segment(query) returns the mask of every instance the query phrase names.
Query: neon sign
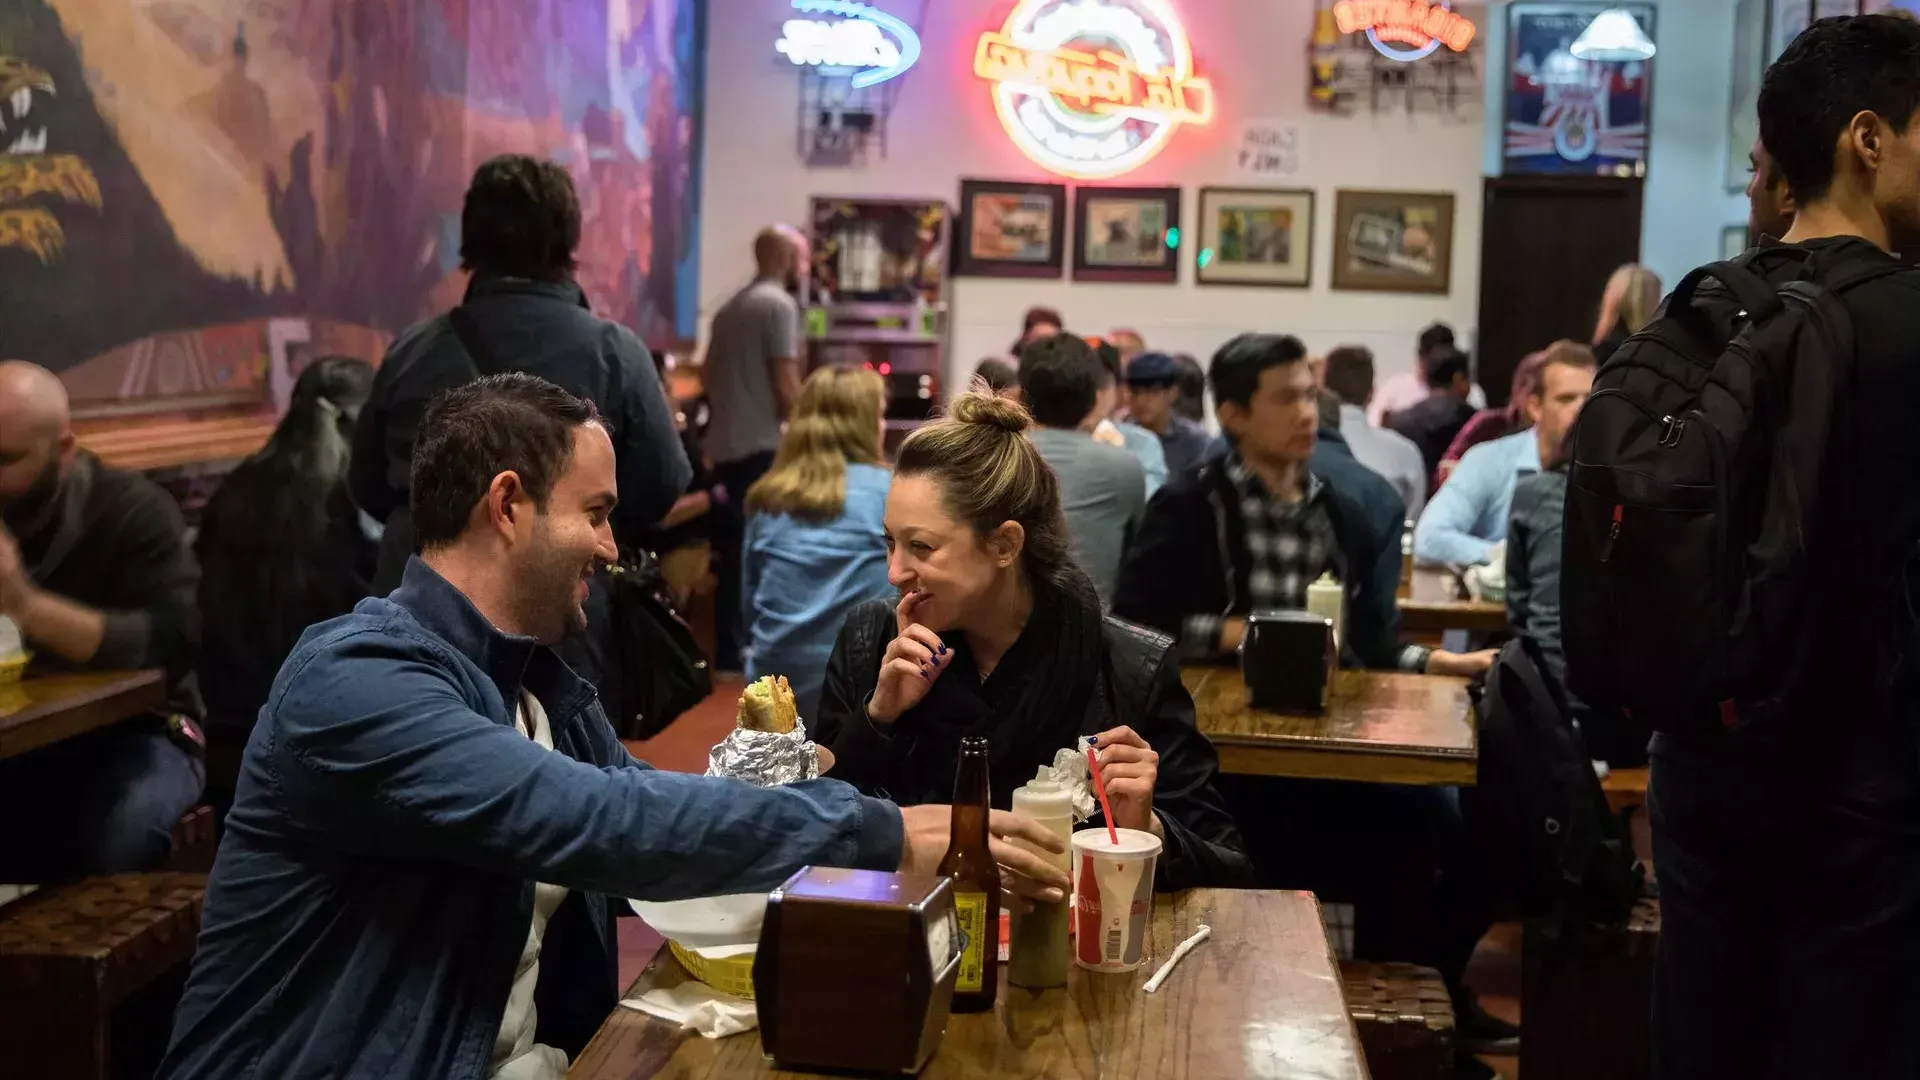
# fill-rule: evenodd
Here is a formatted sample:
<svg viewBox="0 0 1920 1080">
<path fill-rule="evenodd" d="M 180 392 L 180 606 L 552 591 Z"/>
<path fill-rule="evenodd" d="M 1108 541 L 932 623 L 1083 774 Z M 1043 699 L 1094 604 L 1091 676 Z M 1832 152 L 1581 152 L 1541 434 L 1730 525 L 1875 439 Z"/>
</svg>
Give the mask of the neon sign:
<svg viewBox="0 0 1920 1080">
<path fill-rule="evenodd" d="M 849 81 L 854 89 L 864 88 L 895 78 L 914 66 L 921 53 L 921 41 L 913 29 L 901 20 L 855 0 L 792 0 L 792 6 L 800 12 L 838 16 L 835 20 L 795 19 L 783 23 L 783 35 L 775 44 L 775 50 L 784 55 L 795 65 L 855 70 Z"/>
<path fill-rule="evenodd" d="M 1344 34 L 1364 32 L 1377 51 L 1391 60 L 1410 62 L 1426 57 L 1443 45 L 1454 52 L 1465 52 L 1478 30 L 1469 19 L 1450 8 L 1450 0 L 1338 0 L 1333 9 L 1337 28 Z"/>
<path fill-rule="evenodd" d="M 1165 0 L 1020 0 L 999 30 L 982 34 L 976 48 L 973 73 L 989 83 L 998 117 L 1014 142 L 1033 161 L 1054 172 L 1076 179 L 1100 179 L 1132 171 L 1162 151 L 1182 124 L 1205 124 L 1213 118 L 1214 96 L 1209 78 L 1196 76 L 1186 33 Z"/>
</svg>

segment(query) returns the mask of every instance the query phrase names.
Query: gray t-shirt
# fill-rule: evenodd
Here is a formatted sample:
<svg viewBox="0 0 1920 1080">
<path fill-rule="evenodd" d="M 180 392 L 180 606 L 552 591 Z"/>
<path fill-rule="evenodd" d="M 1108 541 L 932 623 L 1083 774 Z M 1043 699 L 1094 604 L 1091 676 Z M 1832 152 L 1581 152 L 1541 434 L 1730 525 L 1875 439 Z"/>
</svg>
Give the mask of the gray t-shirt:
<svg viewBox="0 0 1920 1080">
<path fill-rule="evenodd" d="M 1075 561 L 1092 580 L 1105 606 L 1109 607 L 1124 553 L 1143 517 L 1146 499 L 1144 470 L 1137 459 L 1125 449 L 1106 445 L 1079 431 L 1041 428 L 1032 431 L 1032 442 L 1056 474 Z"/>
<path fill-rule="evenodd" d="M 779 409 L 769 366 L 770 359 L 799 357 L 800 321 L 798 305 L 777 281 L 761 278 L 735 295 L 715 313 L 702 378 L 713 411 L 705 445 L 714 461 L 723 463 L 777 450 L 781 437 Z"/>
</svg>

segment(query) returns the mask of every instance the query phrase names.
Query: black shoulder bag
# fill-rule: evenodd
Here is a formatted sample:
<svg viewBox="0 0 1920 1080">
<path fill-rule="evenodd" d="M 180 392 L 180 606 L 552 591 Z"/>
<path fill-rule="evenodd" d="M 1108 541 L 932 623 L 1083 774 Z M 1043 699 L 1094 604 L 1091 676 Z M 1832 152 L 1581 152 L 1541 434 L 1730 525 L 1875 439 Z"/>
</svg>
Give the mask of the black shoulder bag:
<svg viewBox="0 0 1920 1080">
<path fill-rule="evenodd" d="M 591 619 L 581 643 L 593 670 L 579 672 L 594 683 L 615 733 L 623 739 L 651 738 L 713 692 L 711 668 L 702 656 L 690 627 L 675 609 L 656 556 L 650 550 L 621 548 L 619 562 L 596 573 L 594 589 L 607 598 L 608 626 L 596 627 Z M 458 306 L 448 314 L 453 331 L 481 375 L 494 375 L 505 371 L 477 331 L 469 312 Z"/>
</svg>

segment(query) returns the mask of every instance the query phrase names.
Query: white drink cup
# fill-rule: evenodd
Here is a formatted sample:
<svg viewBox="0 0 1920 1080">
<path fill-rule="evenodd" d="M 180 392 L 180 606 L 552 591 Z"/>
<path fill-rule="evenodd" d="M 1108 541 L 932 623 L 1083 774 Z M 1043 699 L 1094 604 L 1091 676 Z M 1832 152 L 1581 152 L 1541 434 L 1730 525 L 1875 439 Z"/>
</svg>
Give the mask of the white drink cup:
<svg viewBox="0 0 1920 1080">
<path fill-rule="evenodd" d="M 1105 827 L 1080 830 L 1072 838 L 1075 937 L 1074 956 L 1081 968 L 1105 972 L 1130 972 L 1144 960 L 1146 935 L 1151 907 L 1155 864 L 1163 844 L 1148 831 L 1117 829 L 1118 845 L 1111 840 Z"/>
</svg>

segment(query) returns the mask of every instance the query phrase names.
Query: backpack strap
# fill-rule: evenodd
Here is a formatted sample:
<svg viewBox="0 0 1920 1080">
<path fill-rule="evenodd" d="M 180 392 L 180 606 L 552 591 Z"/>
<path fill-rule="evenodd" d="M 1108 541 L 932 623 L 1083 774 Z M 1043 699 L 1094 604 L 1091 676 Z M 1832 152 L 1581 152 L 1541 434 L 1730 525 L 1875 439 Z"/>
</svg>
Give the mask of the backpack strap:
<svg viewBox="0 0 1920 1080">
<path fill-rule="evenodd" d="M 1906 264 L 1875 259 L 1850 260 L 1851 264 L 1822 275 L 1819 284 L 1828 292 L 1838 293 L 1877 279 L 1913 269 Z"/>
<path fill-rule="evenodd" d="M 506 369 L 498 361 L 498 357 L 480 334 L 469 311 L 463 305 L 454 307 L 449 313 L 448 318 L 456 337 L 481 376 L 489 376 L 499 374 Z"/>
<path fill-rule="evenodd" d="M 1687 274 L 1675 288 L 1668 303 L 1669 309 L 1690 308 L 1697 288 L 1708 279 L 1716 280 L 1727 290 L 1754 321 L 1761 321 L 1779 312 L 1783 307 L 1775 286 L 1738 261 L 1720 261 L 1699 267 Z"/>
</svg>

